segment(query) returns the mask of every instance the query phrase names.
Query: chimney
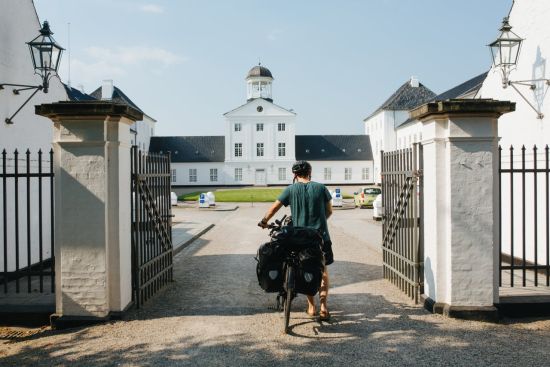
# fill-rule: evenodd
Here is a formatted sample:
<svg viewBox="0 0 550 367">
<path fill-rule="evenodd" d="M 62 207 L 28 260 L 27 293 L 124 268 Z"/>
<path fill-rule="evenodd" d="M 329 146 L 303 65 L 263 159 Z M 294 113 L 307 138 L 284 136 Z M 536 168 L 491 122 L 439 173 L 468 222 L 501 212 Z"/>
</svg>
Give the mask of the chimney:
<svg viewBox="0 0 550 367">
<path fill-rule="evenodd" d="M 113 80 L 103 80 L 103 82 L 101 94 L 101 99 L 104 100 L 111 100 L 112 98 L 113 93 L 114 89 L 113 84 Z"/>
<path fill-rule="evenodd" d="M 411 76 L 410 81 L 410 86 L 414 88 L 418 88 L 419 86 L 419 82 L 416 76 Z"/>
</svg>

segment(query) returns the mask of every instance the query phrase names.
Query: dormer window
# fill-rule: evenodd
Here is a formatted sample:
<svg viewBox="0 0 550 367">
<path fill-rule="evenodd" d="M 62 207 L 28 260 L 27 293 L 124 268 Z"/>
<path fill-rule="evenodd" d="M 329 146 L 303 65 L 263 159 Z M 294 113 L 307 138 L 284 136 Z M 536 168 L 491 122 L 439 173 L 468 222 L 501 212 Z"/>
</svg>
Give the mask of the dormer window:
<svg viewBox="0 0 550 367">
<path fill-rule="evenodd" d="M 311 150 L 307 149 L 305 150 L 306 154 L 309 154 L 311 152 L 309 151 Z"/>
</svg>

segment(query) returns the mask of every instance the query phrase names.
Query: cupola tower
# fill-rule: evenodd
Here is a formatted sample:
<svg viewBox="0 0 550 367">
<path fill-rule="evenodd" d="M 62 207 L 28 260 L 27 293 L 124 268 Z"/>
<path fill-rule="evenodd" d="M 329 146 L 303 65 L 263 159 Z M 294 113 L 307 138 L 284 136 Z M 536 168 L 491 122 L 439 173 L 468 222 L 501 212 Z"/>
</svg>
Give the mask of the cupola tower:
<svg viewBox="0 0 550 367">
<path fill-rule="evenodd" d="M 247 100 L 250 101 L 257 98 L 262 98 L 267 100 L 273 103 L 272 94 L 272 87 L 273 77 L 269 69 L 268 69 L 260 64 L 253 67 L 248 73 L 246 78 L 247 86 Z"/>
</svg>

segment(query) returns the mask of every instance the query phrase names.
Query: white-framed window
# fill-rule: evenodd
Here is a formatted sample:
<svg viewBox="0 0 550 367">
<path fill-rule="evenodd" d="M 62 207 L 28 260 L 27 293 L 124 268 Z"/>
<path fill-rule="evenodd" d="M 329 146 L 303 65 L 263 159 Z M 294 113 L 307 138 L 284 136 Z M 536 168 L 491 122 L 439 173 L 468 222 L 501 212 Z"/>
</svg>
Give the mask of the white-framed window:
<svg viewBox="0 0 550 367">
<path fill-rule="evenodd" d="M 257 124 L 256 125 L 256 131 L 263 131 L 264 129 L 264 125 L 263 123 L 259 123 Z"/>
<path fill-rule="evenodd" d="M 210 171 L 210 182 L 217 182 L 218 180 L 218 172 L 217 168 L 211 168 Z"/>
<path fill-rule="evenodd" d="M 352 168 L 345 168 L 345 176 L 344 178 L 347 182 L 347 180 L 351 180 L 352 178 Z"/>
<path fill-rule="evenodd" d="M 264 155 L 264 143 L 257 143 L 257 156 L 259 157 L 263 157 Z"/>
<path fill-rule="evenodd" d="M 190 168 L 189 171 L 189 182 L 197 182 L 197 169 L 193 168 Z"/>
<path fill-rule="evenodd" d="M 286 143 L 278 143 L 278 156 L 281 157 L 285 157 L 286 155 Z"/>
<path fill-rule="evenodd" d="M 370 171 L 369 167 L 363 167 L 362 170 L 362 180 L 365 181 L 369 180 Z"/>
<path fill-rule="evenodd" d="M 331 167 L 325 167 L 324 170 L 324 180 L 326 181 L 330 181 L 331 179 Z"/>
<path fill-rule="evenodd" d="M 279 181 L 285 181 L 287 178 L 286 172 L 286 168 L 282 167 L 281 166 L 278 170 L 278 177 Z"/>
<path fill-rule="evenodd" d="M 242 130 L 242 126 L 241 123 L 235 123 L 234 126 L 234 131 L 237 132 L 241 131 Z"/>
<path fill-rule="evenodd" d="M 234 175 L 235 181 L 242 181 L 242 168 L 235 168 Z"/>
<path fill-rule="evenodd" d="M 234 153 L 235 157 L 242 157 L 242 143 L 235 143 L 234 149 Z"/>
<path fill-rule="evenodd" d="M 171 182 L 174 183 L 177 181 L 177 171 L 176 169 L 172 169 L 171 172 Z"/>
<path fill-rule="evenodd" d="M 278 123 L 278 131 L 286 131 L 286 124 L 284 123 Z"/>
</svg>

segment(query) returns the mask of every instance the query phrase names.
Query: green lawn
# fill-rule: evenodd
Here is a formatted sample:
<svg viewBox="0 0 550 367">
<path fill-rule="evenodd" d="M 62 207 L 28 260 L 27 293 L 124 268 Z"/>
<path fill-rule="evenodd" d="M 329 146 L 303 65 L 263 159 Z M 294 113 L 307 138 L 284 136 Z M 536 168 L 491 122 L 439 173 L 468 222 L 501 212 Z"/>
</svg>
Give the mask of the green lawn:
<svg viewBox="0 0 550 367">
<path fill-rule="evenodd" d="M 217 202 L 272 202 L 276 200 L 283 190 L 282 188 L 267 188 L 255 189 L 249 189 L 215 190 L 214 192 L 215 198 Z M 191 193 L 179 196 L 178 199 L 184 201 L 197 201 L 199 196 L 200 192 L 193 192 Z"/>
</svg>

